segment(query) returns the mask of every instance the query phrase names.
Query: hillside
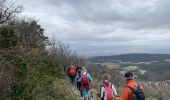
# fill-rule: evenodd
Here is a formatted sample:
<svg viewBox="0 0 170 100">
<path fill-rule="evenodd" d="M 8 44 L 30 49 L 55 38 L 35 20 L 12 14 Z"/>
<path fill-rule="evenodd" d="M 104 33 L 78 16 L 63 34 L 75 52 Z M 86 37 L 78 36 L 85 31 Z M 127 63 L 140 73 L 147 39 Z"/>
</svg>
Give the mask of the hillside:
<svg viewBox="0 0 170 100">
<path fill-rule="evenodd" d="M 150 71 L 146 74 L 145 78 L 140 78 L 142 77 L 137 75 L 139 75 L 139 72 L 136 70 L 133 71 L 133 72 L 135 76 L 139 76 L 134 78 L 138 83 L 142 84 L 143 87 L 144 85 L 144 89 L 146 94 L 146 98 L 148 98 L 145 100 L 169 100 L 168 98 L 170 97 L 168 89 L 169 91 L 170 87 L 170 81 L 168 80 L 161 81 L 163 80 L 157 81 L 146 81 L 146 79 L 147 77 L 147 80 L 151 80 L 157 77 L 157 74 L 155 75 L 156 74 Z M 116 68 L 117 69 L 114 69 L 110 70 L 110 67 L 107 67 L 100 64 L 95 64 L 91 66 L 89 70 L 90 70 L 93 77 L 95 79 L 93 85 L 96 90 L 99 88 L 100 84 L 97 82 L 101 81 L 102 77 L 102 75 L 107 73 L 108 74 L 111 76 L 111 80 L 114 84 L 118 92 L 118 94 L 120 94 L 122 93 L 122 89 L 125 85 L 126 83 L 124 82 L 126 82 L 124 78 L 124 74 L 119 72 L 122 72 Z"/>
<path fill-rule="evenodd" d="M 67 82 L 65 68 L 70 64 L 75 64 L 75 66 L 82 66 L 82 62 L 84 65 L 84 61 L 79 56 L 75 54 L 66 46 L 60 41 L 55 40 L 51 42 L 48 37 L 45 36 L 45 29 L 39 24 L 37 20 L 30 18 L 21 18 L 15 15 L 22 11 L 22 8 L 13 4 L 8 4 L 7 0 L 1 0 L 0 4 L 1 4 L 0 28 L 0 100 L 76 100 L 76 97 L 72 90 L 70 85 Z M 6 11 L 2 12 L 4 8 Z M 10 16 L 5 16 L 8 15 Z"/>
<path fill-rule="evenodd" d="M 141 79 L 151 81 L 169 80 L 170 78 L 168 76 L 170 75 L 169 70 L 170 72 L 170 61 L 169 63 L 170 55 L 168 54 L 124 54 L 124 55 L 106 56 L 101 56 L 88 59 L 91 63 L 94 63 L 104 65 L 107 67 L 122 70 L 120 71 L 136 70 L 139 77 Z M 142 75 L 138 74 L 141 70 L 144 71 L 146 71 L 145 74 Z"/>
<path fill-rule="evenodd" d="M 143 62 L 158 61 L 163 61 L 167 59 L 170 59 L 170 54 L 149 54 L 135 53 L 137 54 L 133 53 L 135 54 L 126 54 L 120 55 L 106 56 L 100 56 L 89 58 L 88 60 L 94 63 L 95 62 L 103 62 L 116 61 L 120 61 L 118 60 L 125 62 Z"/>
<path fill-rule="evenodd" d="M 62 37 L 68 41 L 69 39 L 59 35 L 63 34 L 61 30 L 65 30 L 66 36 L 72 36 L 72 39 L 75 38 L 74 40 L 80 40 L 74 36 L 76 34 L 67 34 L 70 33 L 78 33 L 77 29 L 82 29 L 81 26 L 77 27 L 78 24 L 86 25 L 78 22 L 74 23 L 77 25 L 70 24 L 66 26 L 70 30 L 66 31 L 64 28 L 68 21 L 61 20 L 65 23 L 62 25 L 59 20 L 63 15 L 67 15 L 65 8 L 67 6 L 61 6 L 65 12 L 63 14 L 61 10 L 51 10 L 61 13 L 60 17 L 54 16 L 57 18 L 55 23 L 61 24 L 56 26 L 60 31 L 54 30 L 56 37 L 55 37 L 50 33 L 45 32 L 53 32 L 46 29 L 39 24 L 38 19 L 30 18 L 19 16 L 23 10 L 22 5 L 18 5 L 14 2 L 7 2 L 11 0 L 1 0 L 0 5 L 1 5 L 0 24 L 0 100 L 82 100 L 83 98 L 74 83 L 71 84 L 68 74 L 67 69 L 70 65 L 74 65 L 75 67 L 79 67 L 86 66 L 88 73 L 92 75 L 93 80 L 91 81 L 92 85 L 91 94 L 91 100 L 99 100 L 100 98 L 96 95 L 98 91 L 102 84 L 102 78 L 104 74 L 109 74 L 110 81 L 114 84 L 119 94 L 121 94 L 121 89 L 125 86 L 124 73 L 127 71 L 131 71 L 134 73 L 136 80 L 142 83 L 145 88 L 147 98 L 158 98 L 156 97 L 163 98 L 169 98 L 170 80 L 169 76 L 170 76 L 169 68 L 170 64 L 170 54 L 130 54 L 110 56 L 105 56 L 95 57 L 87 59 L 90 62 L 88 63 L 81 57 L 71 50 L 68 45 L 66 45 L 60 41 L 56 40 L 57 36 Z M 49 17 L 51 20 L 41 12 L 37 13 L 43 16 L 40 17 L 46 17 L 47 24 L 42 26 L 47 26 L 52 28 L 49 23 L 54 24 L 53 19 Z M 71 25 L 75 31 L 71 31 L 67 26 Z M 82 41 L 71 42 L 73 44 Z M 43 8 L 39 1 L 40 7 Z M 44 9 L 43 13 L 44 12 L 48 9 Z M 80 50 L 79 45 L 76 45 Z M 69 3 L 63 3 L 67 5 Z M 47 34 L 50 34 L 49 38 Z M 152 99 L 146 99 L 149 100 L 154 100 Z"/>
<path fill-rule="evenodd" d="M 170 77 L 170 63 L 169 58 L 170 60 L 170 55 L 168 54 L 127 54 L 123 55 L 109 56 L 104 56 L 94 57 L 87 60 L 92 64 L 94 64 L 95 67 L 91 67 L 94 73 L 93 77 L 97 77 L 97 79 L 100 79 L 100 73 L 109 73 L 114 81 L 115 85 L 118 89 L 118 92 L 121 93 L 121 86 L 122 88 L 125 84 L 123 80 L 123 76 L 126 71 L 130 71 L 134 73 L 135 77 L 136 80 L 144 86 L 146 95 L 148 100 L 168 100 L 169 96 L 170 98 L 168 90 L 170 85 L 169 80 L 170 80 L 169 75 Z"/>
</svg>

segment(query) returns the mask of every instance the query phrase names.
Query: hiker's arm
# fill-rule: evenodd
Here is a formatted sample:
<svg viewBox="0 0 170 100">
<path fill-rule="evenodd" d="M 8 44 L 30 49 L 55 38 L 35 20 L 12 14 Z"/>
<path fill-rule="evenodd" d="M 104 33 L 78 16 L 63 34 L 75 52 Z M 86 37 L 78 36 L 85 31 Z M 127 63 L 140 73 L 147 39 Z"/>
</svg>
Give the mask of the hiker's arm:
<svg viewBox="0 0 170 100">
<path fill-rule="evenodd" d="M 89 81 L 92 81 L 92 78 L 90 74 L 86 75 L 88 76 Z"/>
<path fill-rule="evenodd" d="M 112 87 L 112 88 L 114 95 L 117 95 L 117 92 L 113 84 Z"/>
<path fill-rule="evenodd" d="M 80 82 L 82 82 L 82 75 L 80 78 Z"/>
<path fill-rule="evenodd" d="M 101 87 L 100 98 L 104 97 L 104 95 L 103 95 L 105 90 L 104 87 Z"/>
<path fill-rule="evenodd" d="M 74 78 L 76 79 L 76 84 L 78 81 L 78 75 Z"/>
<path fill-rule="evenodd" d="M 129 100 L 129 89 L 125 87 L 123 90 L 123 93 L 119 100 Z"/>
<path fill-rule="evenodd" d="M 80 76 L 77 80 L 77 82 L 81 82 L 81 78 Z"/>
<path fill-rule="evenodd" d="M 144 91 L 144 87 L 142 86 L 140 86 L 143 91 Z"/>
</svg>

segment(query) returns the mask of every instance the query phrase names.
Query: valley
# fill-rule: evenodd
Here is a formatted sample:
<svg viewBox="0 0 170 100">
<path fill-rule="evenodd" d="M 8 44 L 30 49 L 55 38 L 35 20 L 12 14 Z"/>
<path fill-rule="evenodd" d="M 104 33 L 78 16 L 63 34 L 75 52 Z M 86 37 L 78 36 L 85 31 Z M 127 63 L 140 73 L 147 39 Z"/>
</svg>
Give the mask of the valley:
<svg viewBox="0 0 170 100">
<path fill-rule="evenodd" d="M 92 58 L 92 60 L 88 60 L 96 67 L 91 68 L 94 69 L 99 69 L 95 71 L 97 71 L 102 73 L 105 71 L 98 71 L 100 70 L 104 70 L 114 77 L 112 78 L 117 86 L 120 92 L 121 92 L 121 87 L 123 87 L 125 83 L 122 81 L 126 81 L 123 78 L 124 73 L 128 71 L 129 71 L 133 72 L 135 76 L 134 77 L 137 81 L 139 83 L 143 85 L 145 90 L 145 92 L 147 95 L 148 100 L 161 100 L 161 98 L 164 100 L 169 100 L 170 96 L 170 91 L 169 93 L 170 87 L 170 63 L 168 57 L 170 55 L 157 55 L 151 54 L 153 55 L 146 54 L 142 55 L 142 54 L 133 54 L 128 54 L 128 56 L 126 55 L 120 55 L 119 59 L 115 59 L 115 57 L 116 56 L 112 56 L 113 59 L 109 59 L 106 57 L 103 58 L 105 59 L 99 58 L 101 57 L 96 57 L 96 59 Z M 155 60 L 154 57 L 156 56 L 160 56 L 160 59 L 156 58 Z M 150 60 L 148 61 L 146 61 L 145 58 L 148 59 Z M 127 59 L 130 58 L 131 60 L 131 61 Z M 105 58 L 106 58 L 108 59 L 106 60 Z M 149 55 L 149 59 L 148 57 Z M 122 56 L 122 60 L 121 58 Z"/>
</svg>

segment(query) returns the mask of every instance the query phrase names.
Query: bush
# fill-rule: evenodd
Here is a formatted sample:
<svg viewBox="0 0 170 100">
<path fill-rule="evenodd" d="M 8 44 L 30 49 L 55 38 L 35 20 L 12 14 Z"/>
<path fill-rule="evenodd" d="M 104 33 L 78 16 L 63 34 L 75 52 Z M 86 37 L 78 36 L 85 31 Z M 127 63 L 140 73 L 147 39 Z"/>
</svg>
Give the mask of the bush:
<svg viewBox="0 0 170 100">
<path fill-rule="evenodd" d="M 17 43 L 17 38 L 18 38 L 14 30 L 14 29 L 11 28 L 6 26 L 7 27 L 4 27 L 0 28 L 0 48 L 8 48 L 15 47 Z"/>
<path fill-rule="evenodd" d="M 47 97 L 56 99 L 57 98 L 63 98 L 63 100 L 69 100 L 65 98 L 70 98 L 69 94 L 71 94 L 70 92 L 68 93 L 67 89 L 69 89 L 69 87 L 61 81 L 61 83 L 60 82 L 61 79 L 65 79 L 65 74 L 63 70 L 63 68 L 55 59 L 52 55 L 48 55 L 48 53 L 43 51 L 39 52 L 20 52 L 12 54 L 12 53 L 5 57 L 4 58 L 8 59 L 9 65 L 12 70 L 13 68 L 13 75 L 12 73 L 10 77 L 12 77 L 9 85 L 10 89 L 7 92 L 8 96 L 10 99 L 15 100 L 20 100 L 22 99 L 29 100 L 41 98 L 45 98 Z M 7 96 L 7 95 L 3 95 L 4 91 L 2 91 L 0 97 L 2 98 L 6 98 Z M 62 84 L 64 86 L 59 85 L 57 86 L 56 84 Z M 6 87 L 1 84 L 0 83 L 1 87 Z M 7 81 L 8 80 L 4 77 L 5 80 Z M 53 89 L 56 88 L 58 89 Z"/>
</svg>

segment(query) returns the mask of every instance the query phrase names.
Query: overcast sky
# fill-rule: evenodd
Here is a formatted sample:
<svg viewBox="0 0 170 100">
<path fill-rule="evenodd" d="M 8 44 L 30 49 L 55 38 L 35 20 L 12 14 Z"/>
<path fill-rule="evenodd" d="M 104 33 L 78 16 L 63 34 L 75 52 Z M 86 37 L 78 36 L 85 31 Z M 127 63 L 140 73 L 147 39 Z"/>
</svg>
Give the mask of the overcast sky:
<svg viewBox="0 0 170 100">
<path fill-rule="evenodd" d="M 24 8 L 23 14 L 36 19 L 39 19 L 39 23 L 45 28 L 45 33 L 50 39 L 54 37 L 63 42 L 70 45 L 71 49 L 79 54 L 82 54 L 87 56 L 102 55 L 109 55 L 129 53 L 170 53 L 170 0 L 20 0 L 19 2 L 23 4 Z"/>
</svg>

